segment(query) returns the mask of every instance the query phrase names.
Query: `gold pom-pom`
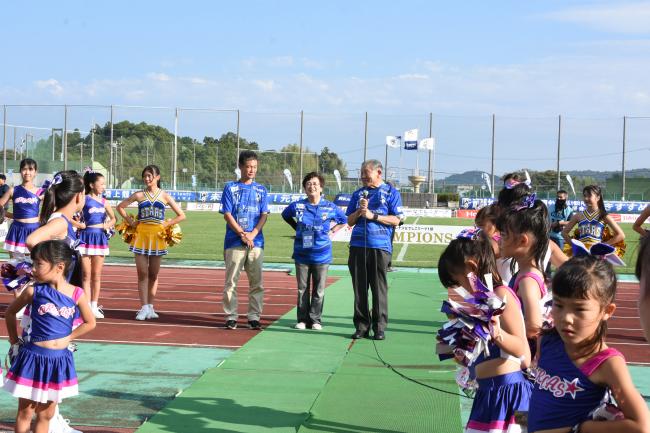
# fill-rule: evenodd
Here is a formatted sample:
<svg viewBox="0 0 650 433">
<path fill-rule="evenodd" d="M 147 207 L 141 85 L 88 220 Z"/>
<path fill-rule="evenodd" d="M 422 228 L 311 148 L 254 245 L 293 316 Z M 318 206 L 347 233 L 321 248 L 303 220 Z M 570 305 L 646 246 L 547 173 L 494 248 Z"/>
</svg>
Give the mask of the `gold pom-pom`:
<svg viewBox="0 0 650 433">
<path fill-rule="evenodd" d="M 626 251 L 626 244 L 624 240 L 623 240 L 613 245 L 615 248 L 615 252 L 618 257 L 622 258 Z M 608 242 L 614 235 L 609 227 L 610 226 L 605 226 L 603 233 L 602 242 Z"/>
<path fill-rule="evenodd" d="M 115 226 L 115 230 L 120 234 L 124 242 L 130 245 L 135 236 L 136 229 L 128 224 L 125 219 L 120 222 L 120 223 Z"/>
<path fill-rule="evenodd" d="M 159 233 L 159 236 L 164 239 L 168 246 L 174 246 L 180 243 L 182 239 L 183 235 L 181 228 L 179 224 L 173 224 L 175 225 L 167 226 L 164 230 Z"/>
</svg>

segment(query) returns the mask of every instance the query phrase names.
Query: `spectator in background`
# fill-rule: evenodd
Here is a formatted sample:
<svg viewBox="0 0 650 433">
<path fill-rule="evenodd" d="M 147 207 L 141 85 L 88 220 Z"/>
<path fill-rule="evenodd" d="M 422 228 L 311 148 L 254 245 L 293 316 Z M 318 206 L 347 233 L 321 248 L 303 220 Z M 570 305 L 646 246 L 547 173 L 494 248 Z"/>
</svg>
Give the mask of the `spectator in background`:
<svg viewBox="0 0 650 433">
<path fill-rule="evenodd" d="M 571 207 L 567 205 L 568 192 L 564 190 L 557 191 L 555 204 L 549 206 L 549 215 L 551 219 L 551 226 L 550 239 L 558 245 L 561 250 L 564 246 L 564 239 L 562 235 L 563 228 L 571 218 L 573 211 Z"/>
<path fill-rule="evenodd" d="M 4 195 L 10 188 L 8 184 L 7 186 L 6 179 L 6 175 L 4 174 L 0 174 L 0 197 L 4 196 Z M 9 206 L 9 202 L 8 202 L 4 204 L 5 211 L 8 210 Z"/>
</svg>

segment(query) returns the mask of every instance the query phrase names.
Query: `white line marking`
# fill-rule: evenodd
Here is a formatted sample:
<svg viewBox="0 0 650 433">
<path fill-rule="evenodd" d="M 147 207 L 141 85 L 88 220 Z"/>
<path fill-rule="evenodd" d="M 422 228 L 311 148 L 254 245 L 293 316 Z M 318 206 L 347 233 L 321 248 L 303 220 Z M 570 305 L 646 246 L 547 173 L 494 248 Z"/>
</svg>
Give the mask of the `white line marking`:
<svg viewBox="0 0 650 433">
<path fill-rule="evenodd" d="M 152 345 L 173 346 L 194 347 L 198 348 L 202 347 L 209 348 L 220 348 L 237 349 L 243 346 L 227 345 L 216 345 L 193 343 L 169 343 L 165 342 L 145 341 L 133 341 L 111 340 L 85 339 L 76 339 L 75 341 L 85 342 L 102 343 L 123 344 L 136 345 Z M 8 335 L 0 335 L 0 338 L 8 338 Z M 249 331 L 248 329 L 245 330 Z"/>
<path fill-rule="evenodd" d="M 160 299 L 156 299 L 155 303 L 167 302 L 178 303 L 190 303 L 213 304 L 221 304 L 221 301 L 217 301 L 199 300 L 201 301 L 193 300 L 176 300 L 172 299 L 170 300 Z M 119 300 L 139 301 L 139 298 L 115 297 L 105 298 L 106 301 Z M 296 306 L 295 302 L 290 304 L 282 303 L 271 303 L 265 302 L 264 305 L 281 306 Z M 242 297 L 242 294 L 238 298 Z M 111 309 L 107 308 L 109 310 Z"/>
<path fill-rule="evenodd" d="M 409 244 L 408 243 L 404 243 L 401 248 L 397 258 L 396 261 L 397 262 L 402 262 L 407 251 L 407 249 Z M 416 225 L 420 217 L 417 217 L 413 224 Z"/>
</svg>

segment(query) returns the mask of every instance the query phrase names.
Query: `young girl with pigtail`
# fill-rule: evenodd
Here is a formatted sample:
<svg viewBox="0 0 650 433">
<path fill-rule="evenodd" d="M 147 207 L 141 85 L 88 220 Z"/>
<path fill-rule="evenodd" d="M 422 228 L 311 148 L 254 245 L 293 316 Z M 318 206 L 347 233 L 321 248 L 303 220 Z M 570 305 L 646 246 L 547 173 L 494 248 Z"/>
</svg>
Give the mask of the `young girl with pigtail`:
<svg viewBox="0 0 650 433">
<path fill-rule="evenodd" d="M 494 433 L 499 432 L 508 433 L 521 432 L 521 426 L 515 416 L 518 412 L 526 412 L 528 408 L 531 385 L 521 371 L 530 365 L 530 352 L 526 339 L 524 324 L 518 297 L 508 287 L 503 284 L 498 272 L 494 251 L 489 238 L 479 230 L 478 232 L 464 233 L 450 243 L 439 259 L 438 268 L 439 277 L 443 285 L 448 288 L 462 287 L 472 293 L 475 289 L 472 278 L 491 279 L 494 287 L 494 293 L 506 302 L 502 315 L 493 317 L 490 329 L 489 355 L 481 353 L 470 366 L 470 377 L 478 381 L 478 389 L 474 399 L 470 416 L 465 431 L 469 433 L 487 432 Z M 489 281 L 483 281 L 483 285 L 489 285 Z"/>
<path fill-rule="evenodd" d="M 101 285 L 101 277 L 104 259 L 109 253 L 109 238 L 108 231 L 115 225 L 116 219 L 111 206 L 102 195 L 105 190 L 105 180 L 102 174 L 90 170 L 85 173 L 83 178 L 86 196 L 82 216 L 82 220 L 79 224 L 79 243 L 78 250 L 82 256 L 81 263 L 83 271 L 83 286 L 87 299 L 89 299 L 92 311 L 96 319 L 103 319 L 104 315 L 98 304 Z"/>
</svg>

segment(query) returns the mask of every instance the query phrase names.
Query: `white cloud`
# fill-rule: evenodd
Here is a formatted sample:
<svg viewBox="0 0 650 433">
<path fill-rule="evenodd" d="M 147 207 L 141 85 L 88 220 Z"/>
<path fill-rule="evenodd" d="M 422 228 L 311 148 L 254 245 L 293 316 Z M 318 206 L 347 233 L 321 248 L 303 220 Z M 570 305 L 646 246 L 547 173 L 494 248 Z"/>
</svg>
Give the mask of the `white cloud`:
<svg viewBox="0 0 650 433">
<path fill-rule="evenodd" d="M 276 56 L 278 57 L 271 58 L 269 61 L 269 65 L 273 67 L 288 67 L 293 66 L 294 62 L 294 60 L 292 56 Z"/>
<path fill-rule="evenodd" d="M 164 73 L 150 73 L 146 76 L 152 80 L 156 81 L 165 82 L 172 80 L 170 76 Z"/>
<path fill-rule="evenodd" d="M 46 80 L 37 80 L 35 83 L 38 88 L 47 90 L 50 93 L 55 96 L 60 96 L 64 94 L 64 89 L 62 85 L 55 79 L 51 78 Z"/>
<path fill-rule="evenodd" d="M 429 76 L 425 74 L 413 73 L 409 73 L 411 74 L 399 74 L 397 78 L 401 80 L 425 80 L 429 79 Z"/>
<path fill-rule="evenodd" d="M 275 86 L 275 82 L 272 80 L 264 80 L 256 79 L 258 80 L 253 80 L 253 84 L 264 91 L 265 92 L 272 92 Z"/>
<path fill-rule="evenodd" d="M 569 8 L 545 15 L 549 18 L 560 21 L 581 24 L 603 31 L 619 33 L 650 33 L 650 2 L 617 2 L 617 3 L 605 5 L 598 4 Z"/>
</svg>

